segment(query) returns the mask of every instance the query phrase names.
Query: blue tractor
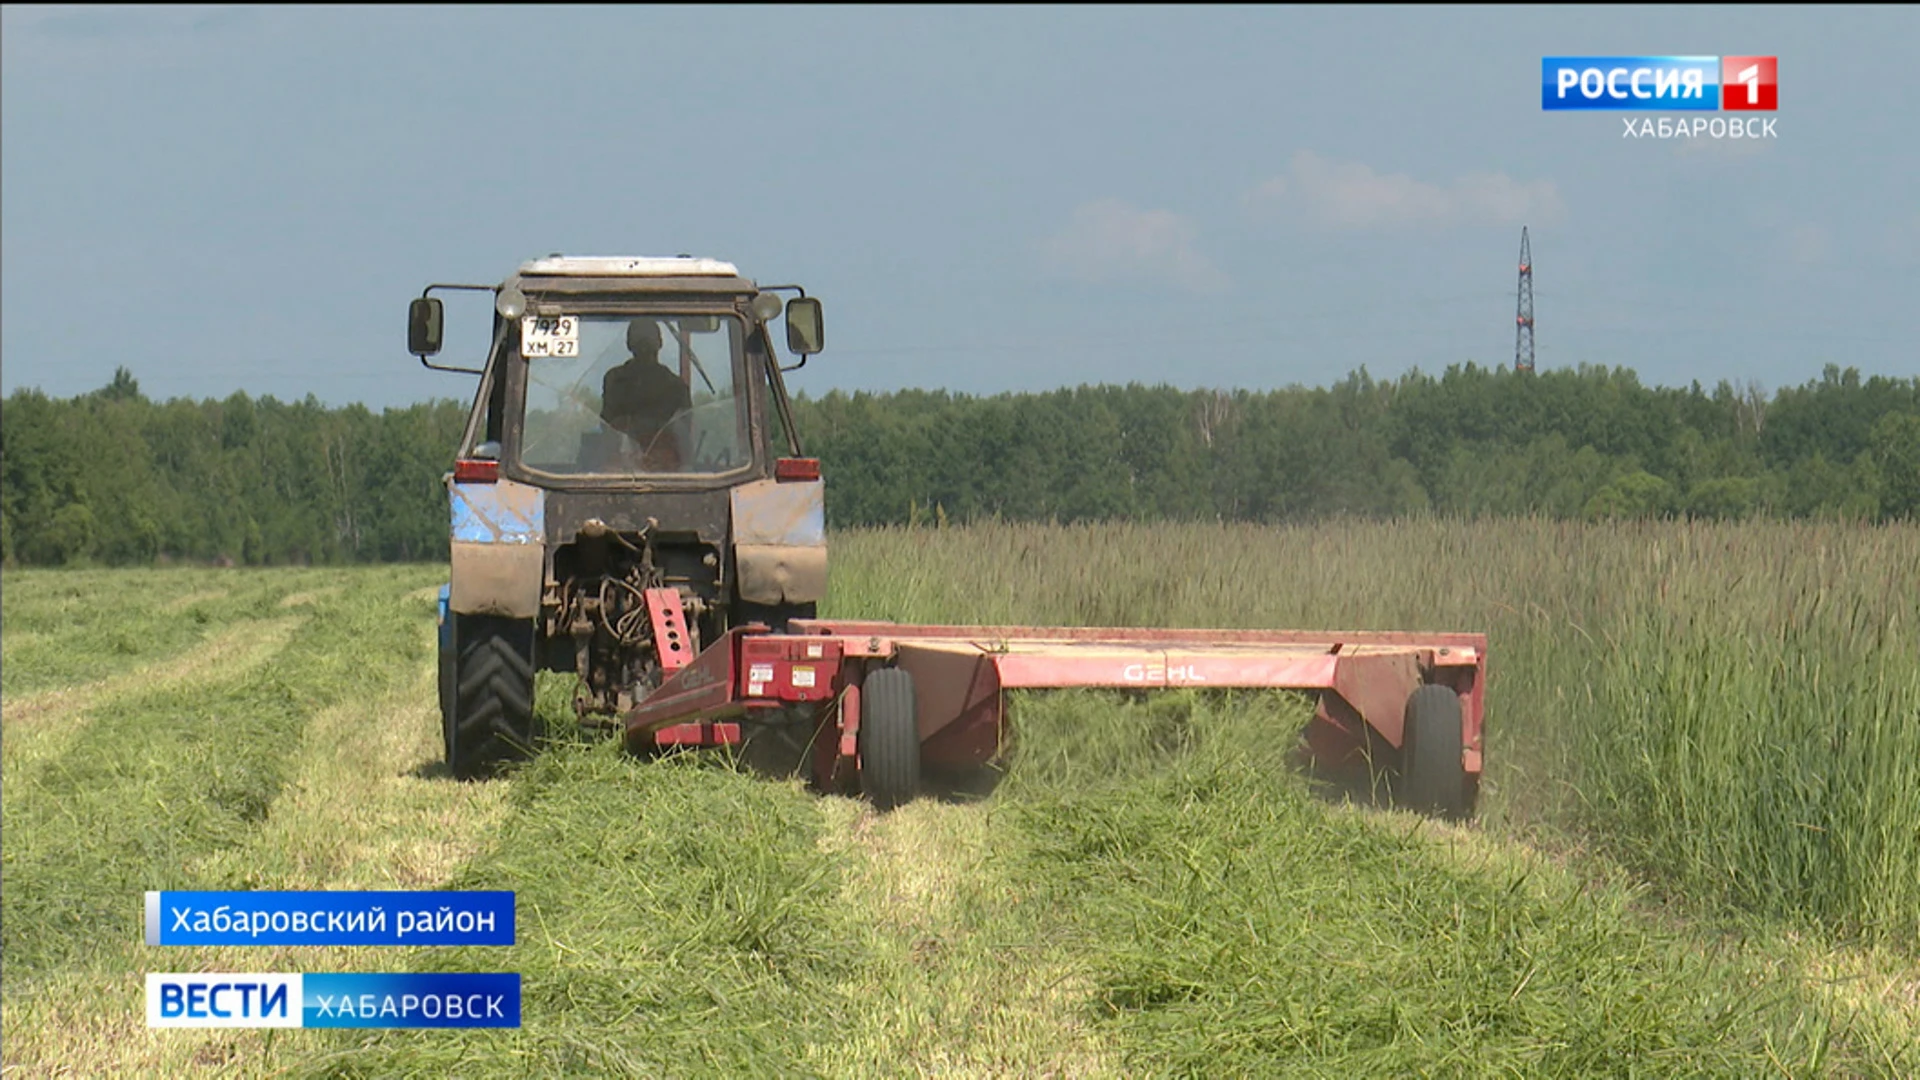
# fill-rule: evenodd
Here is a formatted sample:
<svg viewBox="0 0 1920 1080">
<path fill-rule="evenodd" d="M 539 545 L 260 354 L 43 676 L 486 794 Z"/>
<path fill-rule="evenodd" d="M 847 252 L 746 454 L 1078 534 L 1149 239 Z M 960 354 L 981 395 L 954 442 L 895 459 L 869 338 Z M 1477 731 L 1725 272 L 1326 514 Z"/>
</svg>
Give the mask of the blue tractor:
<svg viewBox="0 0 1920 1080">
<path fill-rule="evenodd" d="M 803 457 L 783 377 L 823 347 L 822 308 L 798 286 L 762 286 L 712 258 L 551 257 L 528 262 L 497 286 L 432 284 L 409 307 L 409 349 L 430 369 L 479 375 L 470 415 L 446 483 L 450 504 L 451 575 L 439 599 L 440 700 L 447 765 L 461 779 L 481 778 L 533 751 L 541 735 L 533 702 L 536 671 L 566 671 L 579 676 L 575 707 L 583 717 L 624 715 L 661 683 L 663 676 L 735 627 L 754 623 L 781 630 L 790 619 L 812 617 L 828 580 L 819 461 Z M 491 344 L 482 367 L 465 369 L 432 363 L 443 344 L 444 307 L 436 291 L 483 290 L 494 294 Z M 795 364 L 783 369 L 777 358 L 771 327 L 779 319 Z"/>
</svg>

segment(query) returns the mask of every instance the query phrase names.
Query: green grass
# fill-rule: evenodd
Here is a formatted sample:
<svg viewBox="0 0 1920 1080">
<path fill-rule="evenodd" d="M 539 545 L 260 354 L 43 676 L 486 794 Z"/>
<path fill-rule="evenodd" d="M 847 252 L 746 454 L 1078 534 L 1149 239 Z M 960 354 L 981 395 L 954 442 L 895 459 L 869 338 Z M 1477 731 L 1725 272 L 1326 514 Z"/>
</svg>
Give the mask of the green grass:
<svg viewBox="0 0 1920 1080">
<path fill-rule="evenodd" d="M 294 590 L 337 577 L 337 572 L 206 570 L 182 568 L 131 573 L 114 570 L 10 570 L 5 577 L 5 633 L 0 635 L 0 697 L 13 701 L 41 691 L 83 683 L 172 658 L 201 640 L 209 630 L 243 619 L 263 619 L 285 614 L 277 603 Z"/>
<path fill-rule="evenodd" d="M 519 775 L 495 849 L 451 880 L 451 888 L 510 888 L 517 893 L 520 943 L 509 950 L 453 949 L 413 956 L 409 966 L 421 970 L 515 970 L 524 976 L 523 1030 L 511 1033 L 346 1035 L 330 1040 L 351 1052 L 311 1058 L 307 1067 L 324 1074 L 362 1076 L 587 1073 L 777 1075 L 804 1068 L 804 1048 L 832 1036 L 817 1005 L 841 983 L 851 964 L 850 924 L 834 907 L 839 867 L 816 847 L 820 821 L 810 797 L 797 789 L 719 770 L 700 760 L 637 763 L 607 745 L 558 749 Z"/>
<path fill-rule="evenodd" d="M 1415 817 L 1327 809 L 1262 734 L 1307 715 L 1285 696 L 1185 696 L 1137 704 L 1089 692 L 1027 700 L 1024 750 L 1001 790 L 982 805 L 919 804 L 889 818 L 726 769 L 716 758 L 637 763 L 608 748 L 563 747 L 520 775 L 499 846 L 456 879 L 457 886 L 518 891 L 523 941 L 510 949 L 414 953 L 417 970 L 517 969 L 529 987 L 522 1029 L 510 1032 L 337 1034 L 287 1056 L 301 1075 L 703 1075 L 882 1076 L 947 1071 L 968 1075 L 1594 1076 L 1895 1075 L 1918 1064 L 1892 1027 L 1826 1004 L 1798 980 L 1769 972 L 1751 951 L 1723 948 L 1636 915 L 1630 888 L 1586 882 L 1551 863 Z"/>
<path fill-rule="evenodd" d="M 1312 801 L 1270 739 L 1275 710 L 1234 702 L 1196 701 L 1186 719 L 1185 750 L 1120 782 L 1024 784 L 1015 813 L 1019 876 L 1048 890 L 1093 977 L 1089 1005 L 1111 1030 L 1128 1072 L 1181 1075 L 1465 1075 L 1576 1076 L 1660 1074 L 1758 1075 L 1776 1058 L 1795 1072 L 1819 1070 L 1838 1035 L 1886 1048 L 1879 1032 L 1841 1033 L 1803 994 L 1630 915 L 1631 894 L 1616 886 L 1591 888 L 1544 862 L 1489 850 L 1478 838 L 1406 816 L 1329 812 Z M 1091 712 L 1115 707 L 1097 702 L 1075 714 L 1038 717 L 1048 728 L 1030 737 L 1074 753 Z"/>
<path fill-rule="evenodd" d="M 1915 592 L 1889 603 L 1870 598 L 1871 579 L 1840 588 L 1787 578 L 1769 583 L 1787 589 L 1778 624 L 1768 632 L 1730 633 L 1720 605 L 1687 602 L 1637 613 L 1614 635 L 1596 707 L 1581 728 L 1578 775 L 1592 833 L 1638 866 L 1654 869 L 1677 891 L 1768 916 L 1822 927 L 1840 936 L 1920 950 L 1920 637 Z"/>
<path fill-rule="evenodd" d="M 98 951 L 140 937 L 138 897 L 149 889 L 246 888 L 256 885 L 244 873 L 225 881 L 183 881 L 183 868 L 205 853 L 242 842 L 265 817 L 278 795 L 307 718 L 346 696 L 375 692 L 429 660 L 415 625 L 430 605 L 398 602 L 393 587 L 420 576 L 418 569 L 383 569 L 331 576 L 352 586 L 346 593 L 325 600 L 270 665 L 230 674 L 216 669 L 199 680 L 144 692 L 134 690 L 58 722 L 80 726 L 79 735 L 48 756 L 12 764 L 5 781 L 4 892 L 0 892 L 0 949 L 7 981 L 23 988 L 48 969 L 86 965 Z M 248 605 L 273 612 L 284 589 L 248 599 Z M 302 582 L 300 575 L 278 575 L 281 587 Z M 140 575 L 122 574 L 121 582 L 136 583 Z M 264 575 L 254 585 L 276 583 Z"/>
<path fill-rule="evenodd" d="M 433 566 L 339 571 L 9 573 L 5 580 L 5 891 L 0 893 L 1 1020 L 11 1065 L 79 1075 L 717 1075 L 1904 1076 L 1920 1074 L 1920 805 L 1920 650 L 1911 598 L 1920 594 L 1920 529 L 1823 526 L 1584 526 L 1528 522 L 1253 527 L 982 528 L 836 535 L 832 614 L 931 621 L 1485 630 L 1492 641 L 1483 819 L 1468 829 L 1326 803 L 1283 760 L 1306 713 L 1290 694 L 1021 695 L 1015 765 L 991 797 L 874 815 L 861 804 L 742 774 L 718 754 L 636 762 L 607 742 L 567 741 L 501 782 L 457 785 L 440 775 L 431 653 Z M 147 888 L 509 888 L 520 894 L 520 943 L 504 950 L 163 950 L 140 945 L 138 895 Z M 139 972 L 205 970 L 511 970 L 525 977 L 525 1026 L 510 1032 L 145 1031 Z M 565 680 L 543 678 L 540 707 L 563 722 Z M 145 651 L 114 655 L 116 635 Z"/>
</svg>

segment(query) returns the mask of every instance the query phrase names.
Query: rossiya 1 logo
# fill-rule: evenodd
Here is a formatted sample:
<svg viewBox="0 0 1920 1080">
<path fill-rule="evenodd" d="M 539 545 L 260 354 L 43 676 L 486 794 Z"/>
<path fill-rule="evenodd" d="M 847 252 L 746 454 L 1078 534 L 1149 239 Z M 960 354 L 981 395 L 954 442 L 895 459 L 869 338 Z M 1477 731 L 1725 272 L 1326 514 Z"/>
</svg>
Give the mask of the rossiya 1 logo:
<svg viewBox="0 0 1920 1080">
<path fill-rule="evenodd" d="M 1774 56 L 1644 56 L 1640 57 L 1543 57 L 1541 69 L 1541 99 L 1543 111 L 1605 111 L 1728 113 L 1775 113 L 1778 108 L 1778 58 Z M 1663 138 L 1768 139 L 1777 137 L 1775 116 L 1719 116 L 1707 117 L 1623 117 L 1623 138 Z"/>
</svg>

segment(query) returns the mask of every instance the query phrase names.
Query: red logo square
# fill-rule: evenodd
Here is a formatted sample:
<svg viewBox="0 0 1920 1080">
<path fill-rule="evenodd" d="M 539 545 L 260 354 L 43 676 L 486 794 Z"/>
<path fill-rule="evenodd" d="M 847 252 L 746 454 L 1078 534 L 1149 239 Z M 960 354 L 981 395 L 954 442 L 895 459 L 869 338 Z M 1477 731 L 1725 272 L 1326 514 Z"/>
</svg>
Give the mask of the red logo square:
<svg viewBox="0 0 1920 1080">
<path fill-rule="evenodd" d="M 1721 58 L 1721 110 L 1726 111 L 1777 111 L 1777 57 L 1725 56 Z"/>
</svg>

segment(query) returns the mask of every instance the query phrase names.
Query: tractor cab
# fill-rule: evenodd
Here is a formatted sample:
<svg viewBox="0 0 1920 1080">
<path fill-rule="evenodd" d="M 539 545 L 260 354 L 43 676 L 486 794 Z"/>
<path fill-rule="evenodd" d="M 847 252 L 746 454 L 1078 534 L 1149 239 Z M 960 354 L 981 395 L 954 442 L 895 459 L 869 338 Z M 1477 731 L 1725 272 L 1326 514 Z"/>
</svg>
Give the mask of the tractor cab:
<svg viewBox="0 0 1920 1080">
<path fill-rule="evenodd" d="M 767 324 L 782 313 L 779 290 L 801 292 L 785 305 L 788 351 L 804 358 L 820 350 L 820 305 L 796 287 L 761 288 L 725 261 L 690 258 L 553 257 L 531 261 L 493 290 L 496 295 L 493 341 L 459 455 L 462 460 L 493 461 L 508 479 L 555 489 L 728 488 L 746 478 L 772 475 L 777 460 L 800 453 Z M 474 287 L 435 285 L 414 303 L 410 321 L 413 351 L 423 359 L 438 352 L 441 309 L 435 290 Z"/>
</svg>

